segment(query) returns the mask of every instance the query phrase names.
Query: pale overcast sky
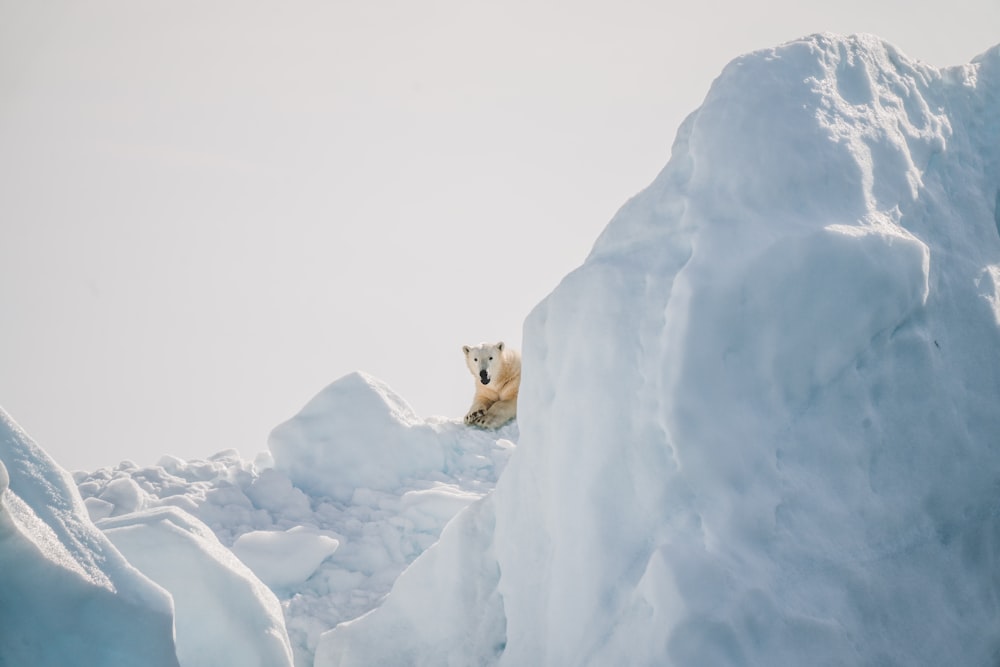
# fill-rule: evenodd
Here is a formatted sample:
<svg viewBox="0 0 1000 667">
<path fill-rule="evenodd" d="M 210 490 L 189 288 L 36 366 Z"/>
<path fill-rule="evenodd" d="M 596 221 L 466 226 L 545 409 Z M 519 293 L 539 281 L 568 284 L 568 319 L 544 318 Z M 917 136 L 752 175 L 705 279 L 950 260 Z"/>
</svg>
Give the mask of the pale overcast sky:
<svg viewBox="0 0 1000 667">
<path fill-rule="evenodd" d="M 938 66 L 961 64 L 1000 41 L 1000 0 L 915 3 L 911 0 L 761 3 L 711 0 L 684 4 L 635 0 L 602 1 L 356 0 L 273 2 L 242 0 L 0 0 L 0 405 L 68 469 L 92 469 L 128 459 L 147 466 L 166 454 L 192 459 L 235 447 L 247 458 L 266 448 L 267 433 L 330 382 L 357 368 L 385 380 L 422 415 L 462 416 L 474 388 L 461 357 L 460 345 L 498 338 L 520 347 L 522 320 L 581 261 L 618 206 L 649 183 L 667 160 L 675 131 L 729 59 L 817 31 L 876 33 L 916 59 Z"/>
</svg>

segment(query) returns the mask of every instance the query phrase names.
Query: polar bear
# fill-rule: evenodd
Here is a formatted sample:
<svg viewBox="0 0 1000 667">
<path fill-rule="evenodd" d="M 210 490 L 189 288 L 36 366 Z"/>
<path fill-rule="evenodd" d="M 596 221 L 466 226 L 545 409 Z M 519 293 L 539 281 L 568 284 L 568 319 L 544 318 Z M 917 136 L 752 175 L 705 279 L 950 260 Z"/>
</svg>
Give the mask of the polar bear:
<svg viewBox="0 0 1000 667">
<path fill-rule="evenodd" d="M 472 405 L 464 419 L 464 423 L 491 429 L 496 429 L 516 417 L 516 409 L 521 373 L 521 362 L 519 352 L 508 347 L 502 341 L 495 344 L 485 342 L 475 346 L 462 346 L 467 366 L 474 377 L 476 390 Z"/>
</svg>

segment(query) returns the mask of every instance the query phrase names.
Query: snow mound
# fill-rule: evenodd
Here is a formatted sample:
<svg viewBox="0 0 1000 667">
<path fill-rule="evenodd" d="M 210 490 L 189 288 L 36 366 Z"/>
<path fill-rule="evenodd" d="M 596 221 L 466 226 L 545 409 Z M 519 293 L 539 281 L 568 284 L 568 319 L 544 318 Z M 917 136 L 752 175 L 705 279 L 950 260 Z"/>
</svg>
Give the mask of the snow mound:
<svg viewBox="0 0 1000 667">
<path fill-rule="evenodd" d="M 0 588 L 3 592 L 0 607 L 0 665 L 62 666 L 72 664 L 124 667 L 134 665 L 178 667 L 173 638 L 173 611 L 169 595 L 129 565 L 103 534 L 91 522 L 71 478 L 13 422 L 7 414 L 0 409 Z"/>
<path fill-rule="evenodd" d="M 266 584 L 279 599 L 297 667 L 310 665 L 321 634 L 340 623 L 356 619 L 378 606 L 401 572 L 436 541 L 453 515 L 491 492 L 519 437 L 516 422 L 494 432 L 471 428 L 456 420 L 417 417 L 383 382 L 356 373 L 334 383 L 306 406 L 300 415 L 275 430 L 282 436 L 272 440 L 273 452 L 263 452 L 250 462 L 231 449 L 204 460 L 186 461 L 165 455 L 155 466 L 140 467 L 131 462 L 76 476 L 80 492 L 94 518 L 113 517 L 102 526 L 159 508 L 180 508 L 198 518 Z M 389 459 L 389 472 L 375 469 Z M 354 465 L 354 469 L 340 470 L 339 465 Z"/>
<path fill-rule="evenodd" d="M 702 105 L 682 124 L 666 169 L 614 217 L 585 263 L 536 308 L 525 323 L 519 447 L 490 499 L 496 522 L 475 537 L 451 529 L 400 578 L 384 605 L 364 618 L 322 636 L 316 666 L 449 664 L 450 648 L 421 598 L 441 585 L 438 613 L 469 629 L 473 619 L 503 617 L 469 644 L 456 640 L 464 665 L 887 665 L 994 664 L 1000 651 L 1000 522 L 997 511 L 1000 453 L 1000 46 L 964 66 L 939 70 L 917 63 L 875 37 L 826 34 L 742 56 L 725 68 Z M 439 566 L 462 573 L 457 596 Z M 472 507 L 451 525 L 476 521 Z"/>
<path fill-rule="evenodd" d="M 382 382 L 357 371 L 338 380 L 317 395 L 293 418 L 273 430 L 268 445 L 274 459 L 275 469 L 285 473 L 296 486 L 313 495 L 322 495 L 348 503 L 355 489 L 362 488 L 384 491 L 395 490 L 406 477 L 425 476 L 444 467 L 444 455 L 435 433 L 417 416 L 406 402 Z"/>
<path fill-rule="evenodd" d="M 103 520 L 98 525 L 131 563 L 170 593 L 174 600 L 177 655 L 183 667 L 238 665 L 249 667 L 292 667 L 292 654 L 280 605 L 274 594 L 225 548 L 205 525 L 179 508 L 165 507 L 144 512 Z"/>
</svg>

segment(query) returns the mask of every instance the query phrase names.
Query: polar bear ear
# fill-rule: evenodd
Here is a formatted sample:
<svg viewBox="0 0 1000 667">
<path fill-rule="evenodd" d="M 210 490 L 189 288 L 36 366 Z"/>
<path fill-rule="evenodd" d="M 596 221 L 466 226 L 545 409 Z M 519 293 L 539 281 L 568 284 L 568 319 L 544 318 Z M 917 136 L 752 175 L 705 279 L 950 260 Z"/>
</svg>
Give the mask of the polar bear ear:
<svg viewBox="0 0 1000 667">
<path fill-rule="evenodd" d="M 462 349 L 464 354 L 467 355 L 469 354 L 471 348 L 467 345 L 463 345 Z"/>
<path fill-rule="evenodd" d="M 503 341 L 501 341 L 497 343 L 497 350 L 501 352 L 504 350 L 504 345 L 505 345 Z"/>
</svg>

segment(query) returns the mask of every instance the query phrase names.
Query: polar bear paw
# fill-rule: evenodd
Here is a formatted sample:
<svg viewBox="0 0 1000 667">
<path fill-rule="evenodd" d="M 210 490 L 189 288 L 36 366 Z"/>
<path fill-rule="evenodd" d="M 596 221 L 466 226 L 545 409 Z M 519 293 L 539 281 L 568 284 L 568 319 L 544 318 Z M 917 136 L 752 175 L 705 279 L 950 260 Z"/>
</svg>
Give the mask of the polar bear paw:
<svg viewBox="0 0 1000 667">
<path fill-rule="evenodd" d="M 496 429 L 513 419 L 514 415 L 508 413 L 507 411 L 492 408 L 472 410 L 466 417 L 464 422 L 468 425 L 478 427 L 485 429 Z"/>
<path fill-rule="evenodd" d="M 486 409 L 475 409 L 477 410 L 471 410 L 465 417 L 463 422 L 467 425 L 481 425 L 482 420 L 486 415 Z"/>
<path fill-rule="evenodd" d="M 487 429 L 496 429 L 509 419 L 495 413 L 486 411 L 475 419 L 474 425 Z"/>
</svg>

